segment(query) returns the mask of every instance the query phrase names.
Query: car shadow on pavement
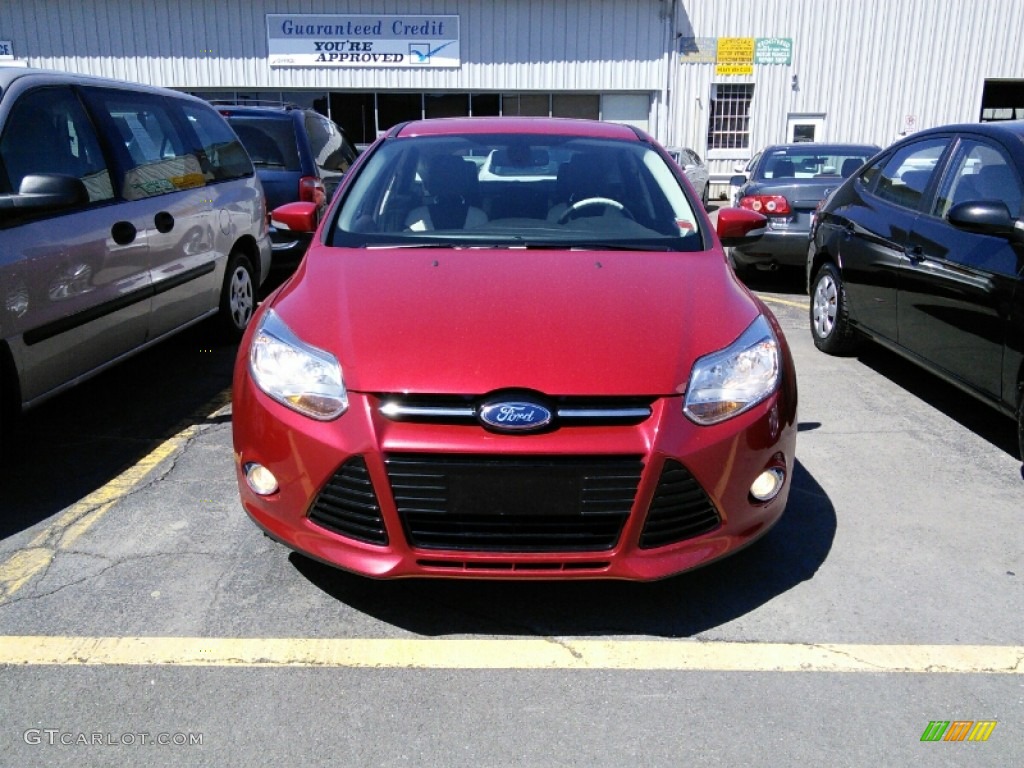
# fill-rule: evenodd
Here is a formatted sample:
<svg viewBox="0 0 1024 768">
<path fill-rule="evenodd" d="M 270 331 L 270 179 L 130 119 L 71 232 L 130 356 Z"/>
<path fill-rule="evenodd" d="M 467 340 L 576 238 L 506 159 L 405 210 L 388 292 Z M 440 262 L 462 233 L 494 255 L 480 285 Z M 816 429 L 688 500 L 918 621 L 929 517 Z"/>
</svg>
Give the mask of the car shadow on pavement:
<svg viewBox="0 0 1024 768">
<path fill-rule="evenodd" d="M 1014 419 L 999 412 L 915 364 L 880 346 L 867 343 L 859 352 L 857 359 L 862 363 L 916 397 L 944 414 L 999 449 L 1018 459 L 1017 423 Z"/>
<path fill-rule="evenodd" d="M 349 574 L 292 552 L 290 559 L 295 568 L 317 587 L 340 602 L 397 628 L 427 636 L 474 634 L 565 636 L 647 635 L 676 638 L 691 637 L 737 619 L 814 576 L 831 549 L 836 529 L 836 513 L 827 495 L 798 461 L 789 502 L 783 517 L 765 537 L 743 551 L 698 570 L 651 584 L 614 581 L 537 581 L 525 582 L 416 579 L 377 581 Z"/>
<path fill-rule="evenodd" d="M 223 418 L 207 418 L 211 406 L 230 386 L 237 343 L 225 343 L 211 324 L 202 323 L 131 358 L 24 414 L 10 459 L 0 463 L 0 541 L 33 526 L 82 501 L 149 455 L 153 450 L 185 428 L 198 423 L 216 423 Z M 102 501 L 113 498 L 104 492 Z"/>
<path fill-rule="evenodd" d="M 804 270 L 796 267 L 785 266 L 774 270 L 764 270 L 748 269 L 743 272 L 741 279 L 751 291 L 777 294 L 806 296 L 806 278 Z"/>
</svg>

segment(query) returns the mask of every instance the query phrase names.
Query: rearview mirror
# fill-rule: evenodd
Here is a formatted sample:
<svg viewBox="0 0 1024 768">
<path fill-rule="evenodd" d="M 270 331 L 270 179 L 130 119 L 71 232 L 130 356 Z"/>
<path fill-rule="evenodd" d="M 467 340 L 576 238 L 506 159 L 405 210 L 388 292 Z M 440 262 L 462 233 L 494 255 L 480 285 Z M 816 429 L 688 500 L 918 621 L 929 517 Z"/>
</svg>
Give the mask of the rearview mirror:
<svg viewBox="0 0 1024 768">
<path fill-rule="evenodd" d="M 1012 216 L 1004 202 L 991 200 L 989 201 L 969 201 L 955 205 L 948 211 L 947 218 L 952 225 L 963 230 L 980 234 L 1007 238 L 1019 243 L 1024 242 L 1024 224 Z"/>
<path fill-rule="evenodd" d="M 315 231 L 319 222 L 319 207 L 316 203 L 302 201 L 285 204 L 274 209 L 271 213 L 271 225 L 277 229 L 306 233 L 311 233 Z"/>
<path fill-rule="evenodd" d="M 755 242 L 765 233 L 767 226 L 767 217 L 759 213 L 744 208 L 721 208 L 718 212 L 717 226 L 716 230 L 723 246 L 732 247 L 747 245 Z"/>
<path fill-rule="evenodd" d="M 8 217 L 29 212 L 44 212 L 50 210 L 57 210 L 85 205 L 89 202 L 89 194 L 82 180 L 73 176 L 58 174 L 29 174 L 23 178 L 17 194 L 0 195 L 0 216 Z"/>
</svg>

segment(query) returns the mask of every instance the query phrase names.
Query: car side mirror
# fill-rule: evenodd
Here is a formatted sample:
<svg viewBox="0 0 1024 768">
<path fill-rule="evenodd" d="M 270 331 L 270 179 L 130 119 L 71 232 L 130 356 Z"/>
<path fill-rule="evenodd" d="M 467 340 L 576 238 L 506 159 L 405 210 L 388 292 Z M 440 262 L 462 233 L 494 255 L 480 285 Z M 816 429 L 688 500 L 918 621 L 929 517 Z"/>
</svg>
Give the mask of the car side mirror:
<svg viewBox="0 0 1024 768">
<path fill-rule="evenodd" d="M 966 231 L 986 235 L 1006 238 L 1014 242 L 1024 244 L 1024 222 L 1013 217 L 1005 203 L 998 201 L 969 201 L 952 206 L 947 215 L 948 220 L 953 226 Z"/>
<path fill-rule="evenodd" d="M 69 175 L 55 174 L 29 174 L 23 178 L 17 194 L 0 195 L 0 215 L 6 218 L 30 212 L 42 212 L 86 205 L 89 201 L 88 191 L 81 179 Z"/>
<path fill-rule="evenodd" d="M 740 174 L 730 176 L 729 183 L 732 186 L 742 186 L 747 183 L 747 176 Z"/>
<path fill-rule="evenodd" d="M 274 209 L 271 213 L 271 225 L 277 229 L 307 233 L 311 233 L 315 231 L 318 225 L 320 208 L 316 203 L 303 201 L 288 203 Z"/>
<path fill-rule="evenodd" d="M 732 247 L 747 245 L 755 242 L 766 232 L 768 218 L 759 213 L 747 209 L 737 208 L 720 208 L 718 213 L 716 230 L 723 246 Z"/>
</svg>

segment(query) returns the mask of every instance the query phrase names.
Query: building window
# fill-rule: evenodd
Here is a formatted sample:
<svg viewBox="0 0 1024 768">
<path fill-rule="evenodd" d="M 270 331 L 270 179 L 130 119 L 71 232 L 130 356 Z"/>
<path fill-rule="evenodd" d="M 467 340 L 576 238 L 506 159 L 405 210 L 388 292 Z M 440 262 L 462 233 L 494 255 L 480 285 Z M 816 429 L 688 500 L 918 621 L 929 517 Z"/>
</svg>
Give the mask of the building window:
<svg viewBox="0 0 1024 768">
<path fill-rule="evenodd" d="M 753 95 L 754 84 L 713 84 L 712 88 L 708 134 L 708 149 L 748 149 L 750 145 L 749 125 L 750 117 L 750 106 Z"/>
<path fill-rule="evenodd" d="M 552 98 L 552 116 L 559 117 L 590 119 L 596 120 L 600 118 L 600 97 L 596 94 L 554 94 Z"/>
</svg>

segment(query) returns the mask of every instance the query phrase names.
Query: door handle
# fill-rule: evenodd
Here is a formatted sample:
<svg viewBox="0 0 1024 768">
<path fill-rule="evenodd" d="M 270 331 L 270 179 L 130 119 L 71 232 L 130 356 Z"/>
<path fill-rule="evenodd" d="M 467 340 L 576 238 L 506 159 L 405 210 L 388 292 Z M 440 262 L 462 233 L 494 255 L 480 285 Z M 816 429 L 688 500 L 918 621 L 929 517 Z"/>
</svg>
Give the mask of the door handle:
<svg viewBox="0 0 1024 768">
<path fill-rule="evenodd" d="M 904 250 L 906 255 L 912 262 L 917 263 L 924 259 L 924 253 L 923 248 L 919 245 L 915 245 L 904 248 Z"/>
<path fill-rule="evenodd" d="M 161 211 L 156 214 L 154 218 L 154 223 L 156 228 L 160 233 L 165 234 L 169 232 L 173 229 L 175 221 L 173 217 L 169 212 Z"/>
<path fill-rule="evenodd" d="M 114 224 L 111 229 L 111 236 L 115 243 L 119 245 L 127 245 L 133 242 L 137 234 L 137 230 L 131 222 L 127 221 L 119 221 Z"/>
</svg>

